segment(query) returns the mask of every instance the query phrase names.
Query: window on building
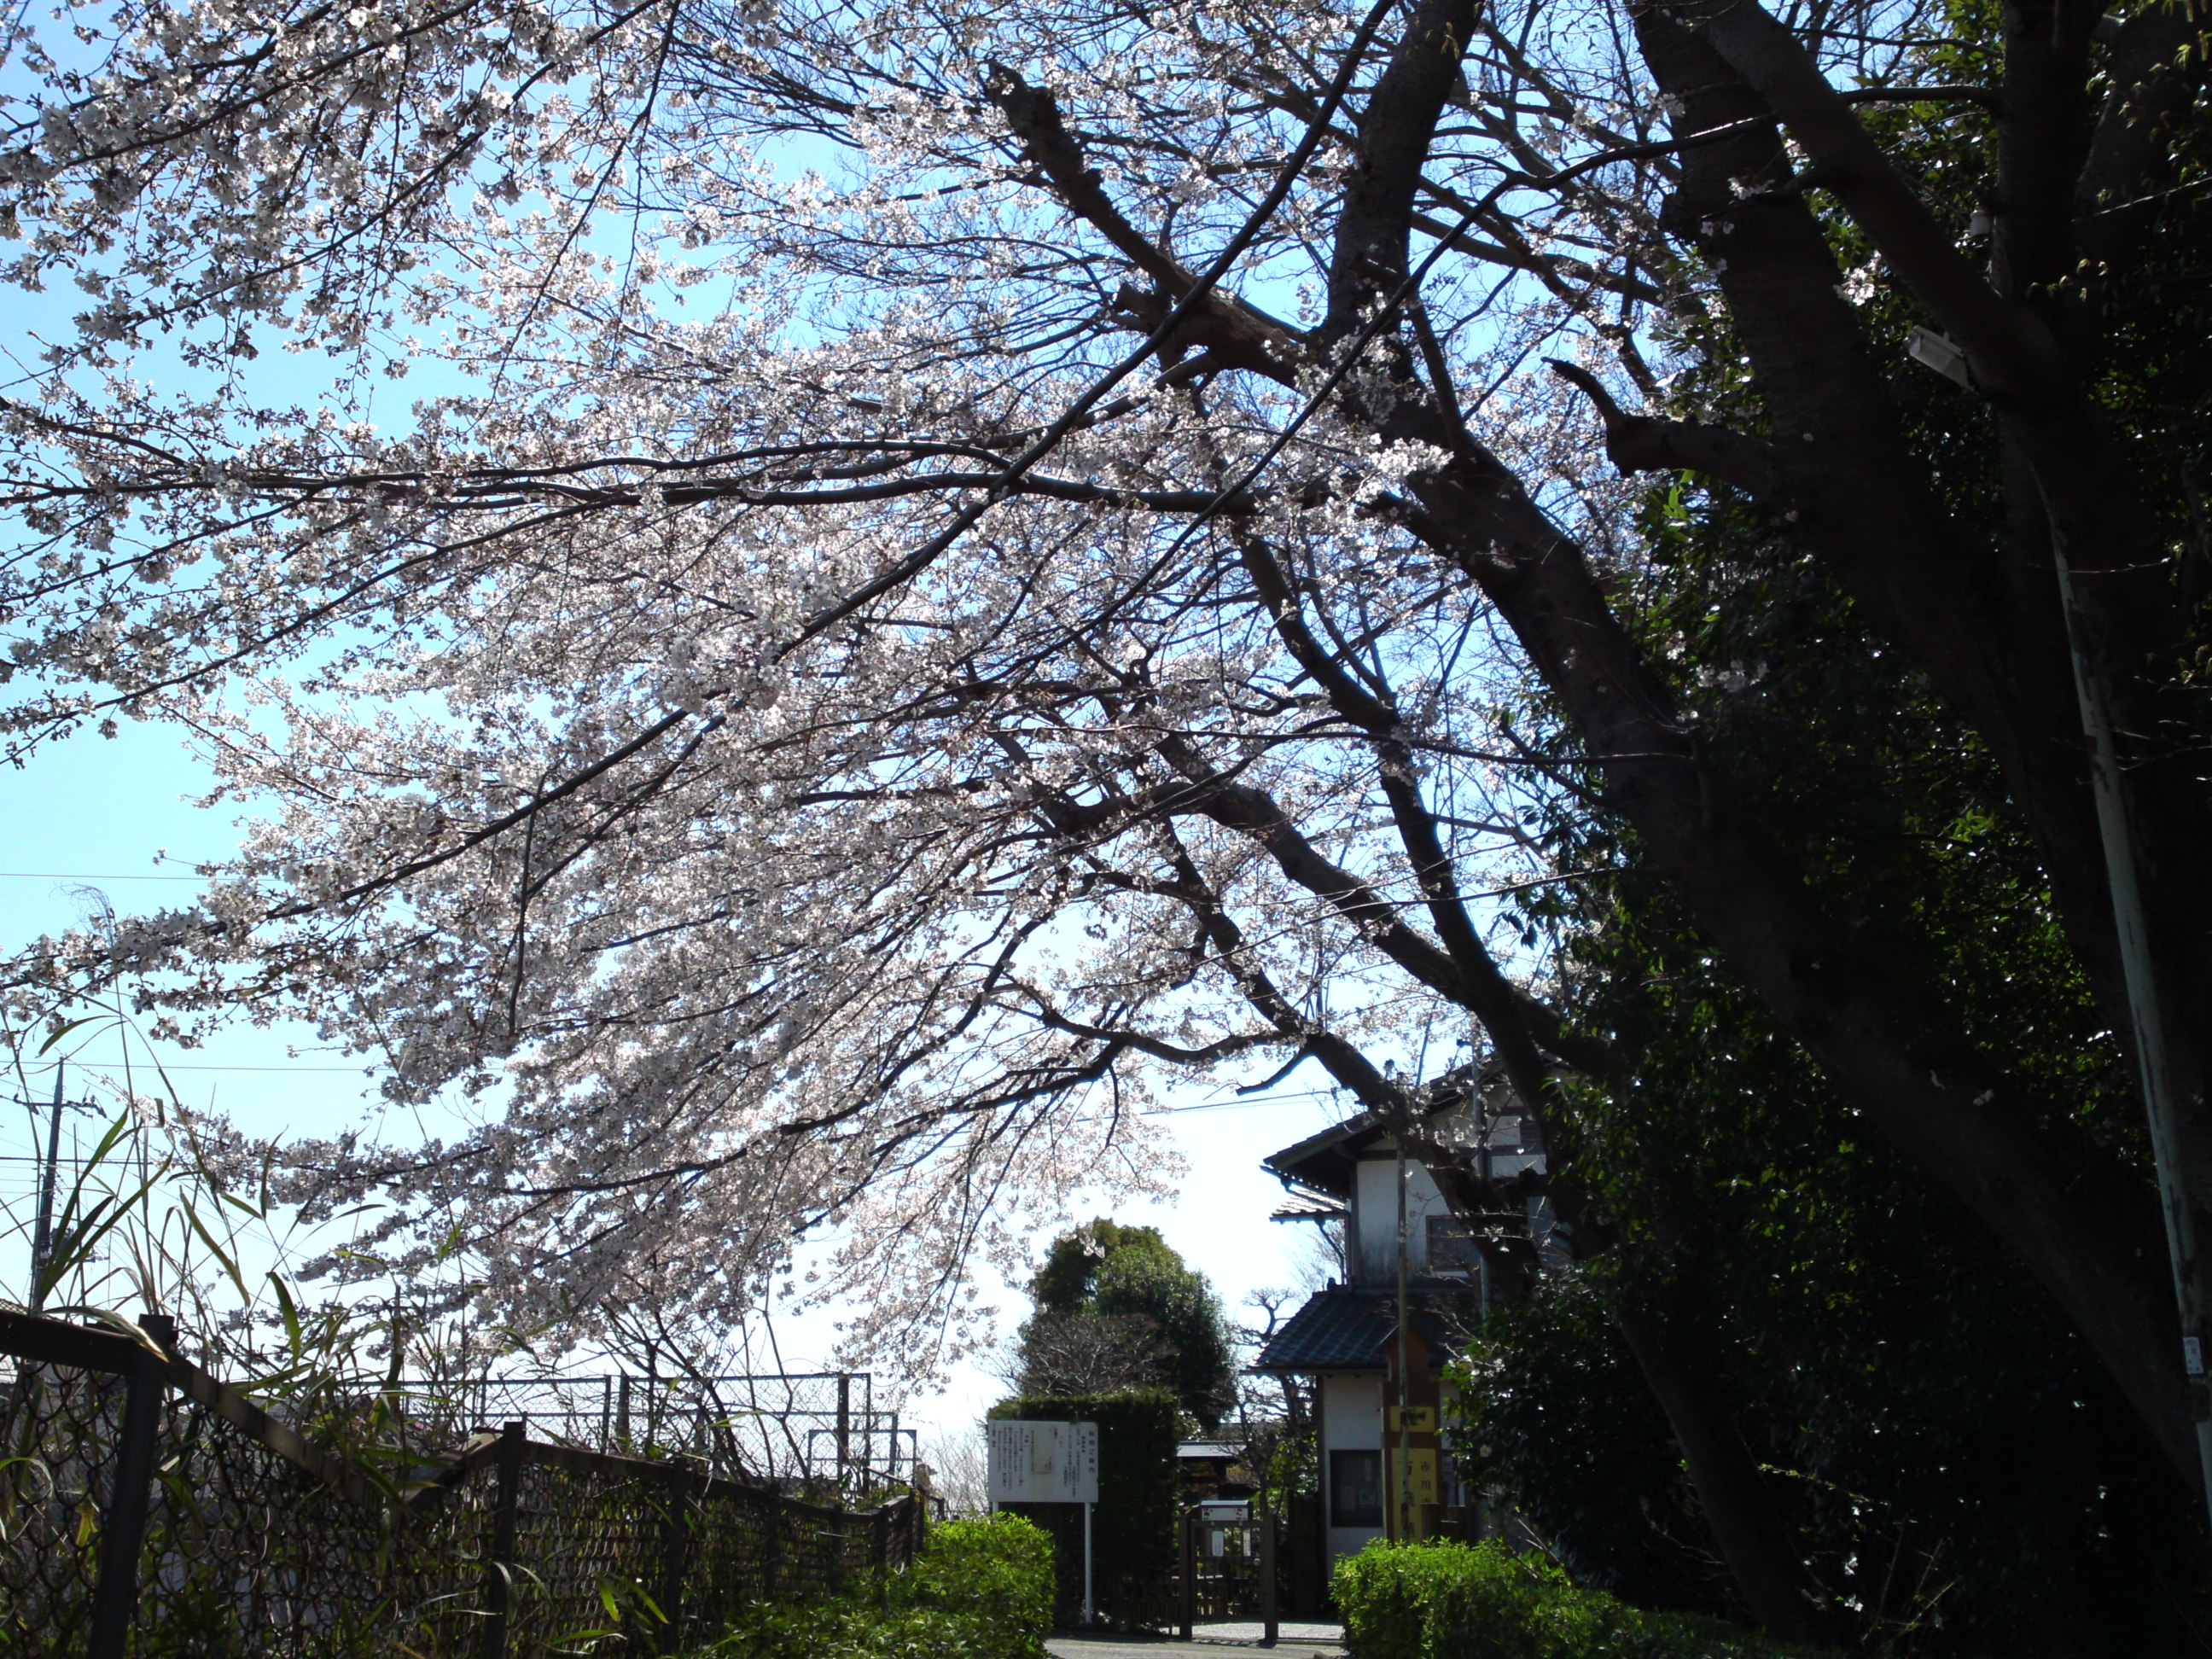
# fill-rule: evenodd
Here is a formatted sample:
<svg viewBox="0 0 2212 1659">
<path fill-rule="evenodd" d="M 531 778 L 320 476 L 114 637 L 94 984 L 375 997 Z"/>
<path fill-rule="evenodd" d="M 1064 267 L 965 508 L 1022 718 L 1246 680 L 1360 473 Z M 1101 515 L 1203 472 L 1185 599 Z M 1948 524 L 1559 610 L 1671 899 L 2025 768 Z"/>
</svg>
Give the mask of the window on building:
<svg viewBox="0 0 2212 1659">
<path fill-rule="evenodd" d="M 1430 1273 L 1467 1273 L 1474 1271 L 1480 1258 L 1465 1220 L 1449 1214 L 1431 1214 L 1425 1218 L 1426 1260 Z"/>
<path fill-rule="evenodd" d="M 1380 1450 L 1337 1450 L 1330 1452 L 1330 1525 L 1340 1527 L 1380 1527 L 1382 1523 L 1382 1467 Z"/>
</svg>

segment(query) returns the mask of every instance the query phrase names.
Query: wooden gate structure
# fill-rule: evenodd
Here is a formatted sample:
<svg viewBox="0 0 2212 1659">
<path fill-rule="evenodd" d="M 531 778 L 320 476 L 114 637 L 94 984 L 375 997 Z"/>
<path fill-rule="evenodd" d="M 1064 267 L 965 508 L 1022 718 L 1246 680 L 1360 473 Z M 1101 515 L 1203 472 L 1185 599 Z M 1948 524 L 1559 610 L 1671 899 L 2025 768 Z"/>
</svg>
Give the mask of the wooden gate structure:
<svg viewBox="0 0 2212 1659">
<path fill-rule="evenodd" d="M 1178 1520 L 1176 1568 L 1171 1575 L 1144 1580 L 1117 1579 L 1100 1586 L 1097 1600 L 1100 1614 L 1115 1624 L 1178 1635 L 1187 1640 L 1207 1625 L 1228 1622 L 1260 1625 L 1261 1646 L 1274 1645 L 1281 1614 L 1279 1564 L 1282 1528 L 1272 1517 L 1229 1510 L 1226 1506 L 1196 1505 L 1182 1510 Z"/>
</svg>

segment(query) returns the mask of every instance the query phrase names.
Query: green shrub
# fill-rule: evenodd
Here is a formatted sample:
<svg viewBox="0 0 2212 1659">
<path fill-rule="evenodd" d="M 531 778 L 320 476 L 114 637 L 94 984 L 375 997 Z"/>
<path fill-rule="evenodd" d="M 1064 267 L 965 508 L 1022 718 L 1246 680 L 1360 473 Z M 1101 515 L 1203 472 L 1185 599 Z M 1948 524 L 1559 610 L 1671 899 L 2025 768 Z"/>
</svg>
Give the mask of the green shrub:
<svg viewBox="0 0 2212 1659">
<path fill-rule="evenodd" d="M 1002 1514 L 983 1518 L 954 1521 L 934 1527 L 912 1565 L 891 1582 L 894 1607 L 933 1610 L 987 1621 L 1000 1634 L 996 1646 L 974 1650 L 1020 1659 L 1040 1653 L 1054 1613 L 1054 1554 L 1051 1540 L 1041 1529 L 1019 1516 Z"/>
<path fill-rule="evenodd" d="M 1053 1609 L 1053 1558 L 1050 1542 L 1038 1528 L 1018 1516 L 1001 1515 L 985 1519 L 953 1522 L 934 1528 L 910 1567 L 892 1577 L 882 1598 L 866 1595 L 802 1605 L 757 1604 L 708 1650 L 721 1659 L 1041 1659 Z"/>
<path fill-rule="evenodd" d="M 1429 1607 L 1441 1597 L 1446 1588 L 1468 1575 L 1477 1552 L 1441 1544 L 1395 1547 L 1377 1544 L 1340 1562 L 1334 1574 L 1334 1595 L 1345 1622 L 1346 1644 L 1359 1659 L 1414 1659 L 1422 1653 Z"/>
<path fill-rule="evenodd" d="M 1688 1613 L 1646 1612 L 1601 1591 L 1578 1589 L 1557 1566 L 1487 1542 L 1470 1547 L 1457 1544 L 1373 1545 L 1338 1565 L 1333 1585 L 1353 1659 L 1812 1659 L 1815 1650 L 1783 1644 L 1718 1619 Z"/>
</svg>

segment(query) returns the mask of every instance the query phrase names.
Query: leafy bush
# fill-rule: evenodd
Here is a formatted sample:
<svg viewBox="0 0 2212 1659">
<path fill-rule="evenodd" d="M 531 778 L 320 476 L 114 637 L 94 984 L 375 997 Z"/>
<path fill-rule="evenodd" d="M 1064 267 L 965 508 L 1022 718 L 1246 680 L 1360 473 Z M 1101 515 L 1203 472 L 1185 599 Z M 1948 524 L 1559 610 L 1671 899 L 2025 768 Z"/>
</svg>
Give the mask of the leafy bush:
<svg viewBox="0 0 2212 1659">
<path fill-rule="evenodd" d="M 1816 1650 L 1779 1644 L 1719 1620 L 1692 1613 L 1646 1612 L 1601 1591 L 1578 1589 L 1558 1566 L 1486 1542 L 1472 1547 L 1455 1544 L 1373 1545 L 1338 1565 L 1334 1590 L 1354 1659 L 1787 1659 Z"/>
<path fill-rule="evenodd" d="M 805 1606 L 757 1605 L 708 1651 L 725 1659 L 1041 1659 L 1053 1609 L 1053 1555 L 1050 1541 L 1038 1528 L 1017 1516 L 951 1522 L 934 1528 L 910 1568 L 892 1577 L 880 1602 L 862 1596 Z"/>
<path fill-rule="evenodd" d="M 1133 1322 L 1124 1328 L 1152 1332 L 1158 1352 L 1152 1362 L 1136 1368 L 1169 1387 L 1186 1412 L 1210 1432 L 1235 1399 L 1232 1343 L 1218 1297 L 1205 1275 L 1193 1270 L 1154 1227 L 1127 1226 L 1101 1217 L 1055 1239 L 1030 1289 L 1037 1312 L 1021 1333 L 1024 1394 L 1042 1395 L 1063 1391 L 1093 1394 L 1152 1386 L 1136 1377 L 1098 1373 L 1051 1376 L 1052 1366 L 1039 1370 L 1040 1337 L 1067 1321 Z"/>
<path fill-rule="evenodd" d="M 1011 1659 L 1024 1659 L 1039 1653 L 1054 1612 L 1054 1553 L 1050 1539 L 1038 1528 L 1019 1516 L 1002 1514 L 949 1522 L 935 1527 L 909 1570 L 892 1581 L 893 1605 L 969 1618 L 988 1623 L 997 1633 L 994 1645 L 971 1650 L 979 1656 L 1005 1654 Z"/>
<path fill-rule="evenodd" d="M 1345 1622 L 1347 1644 L 1360 1659 L 1413 1659 L 1422 1653 L 1428 1612 L 1449 1588 L 1474 1571 L 1489 1569 L 1488 1545 L 1473 1551 L 1443 1544 L 1393 1547 L 1377 1543 L 1339 1563 L 1334 1576 L 1334 1595 Z M 1557 1571 L 1532 1564 L 1532 1571 Z"/>
<path fill-rule="evenodd" d="M 719 1659 L 975 1659 L 975 1656 L 1022 1655 L 1026 1659 L 1036 1650 L 994 1645 L 996 1632 L 975 1616 L 924 1608 L 888 1612 L 850 1602 L 803 1607 L 759 1605 L 708 1650 Z"/>
</svg>

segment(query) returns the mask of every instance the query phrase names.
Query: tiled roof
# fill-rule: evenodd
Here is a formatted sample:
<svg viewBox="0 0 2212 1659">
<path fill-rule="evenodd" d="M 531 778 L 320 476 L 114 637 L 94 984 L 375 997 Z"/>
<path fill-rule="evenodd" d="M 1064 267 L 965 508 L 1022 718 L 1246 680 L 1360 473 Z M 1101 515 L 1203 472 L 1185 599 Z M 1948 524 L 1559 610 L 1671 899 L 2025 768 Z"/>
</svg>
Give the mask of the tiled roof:
<svg viewBox="0 0 2212 1659">
<path fill-rule="evenodd" d="M 1267 1342 L 1250 1369 L 1257 1372 L 1299 1374 L 1325 1371 L 1382 1370 L 1385 1364 L 1384 1345 L 1396 1327 L 1396 1299 L 1390 1291 L 1334 1286 L 1315 1294 Z M 1464 1290 L 1431 1286 L 1418 1291 L 1413 1298 L 1413 1323 L 1429 1347 L 1433 1361 L 1457 1352 L 1454 1334 L 1471 1311 Z"/>
<path fill-rule="evenodd" d="M 1269 1218 L 1273 1221 L 1328 1221 L 1346 1219 L 1349 1212 L 1348 1206 L 1343 1200 L 1333 1197 L 1319 1198 L 1295 1194 L 1271 1213 Z"/>
<path fill-rule="evenodd" d="M 1234 1461 L 1242 1455 L 1241 1449 L 1232 1442 L 1188 1441 L 1178 1443 L 1177 1455 L 1180 1459 L 1198 1460 L 1219 1460 Z"/>
<path fill-rule="evenodd" d="M 1352 1188 L 1353 1169 L 1360 1151 L 1388 1133 L 1385 1117 L 1375 1110 L 1367 1110 L 1263 1158 L 1262 1167 L 1288 1184 L 1294 1183 L 1313 1193 L 1348 1199 Z M 1497 1071 L 1481 1072 L 1471 1066 L 1460 1066 L 1413 1091 L 1416 1109 L 1424 1119 L 1463 1109 L 1470 1092 L 1486 1090 L 1498 1077 Z"/>
</svg>

